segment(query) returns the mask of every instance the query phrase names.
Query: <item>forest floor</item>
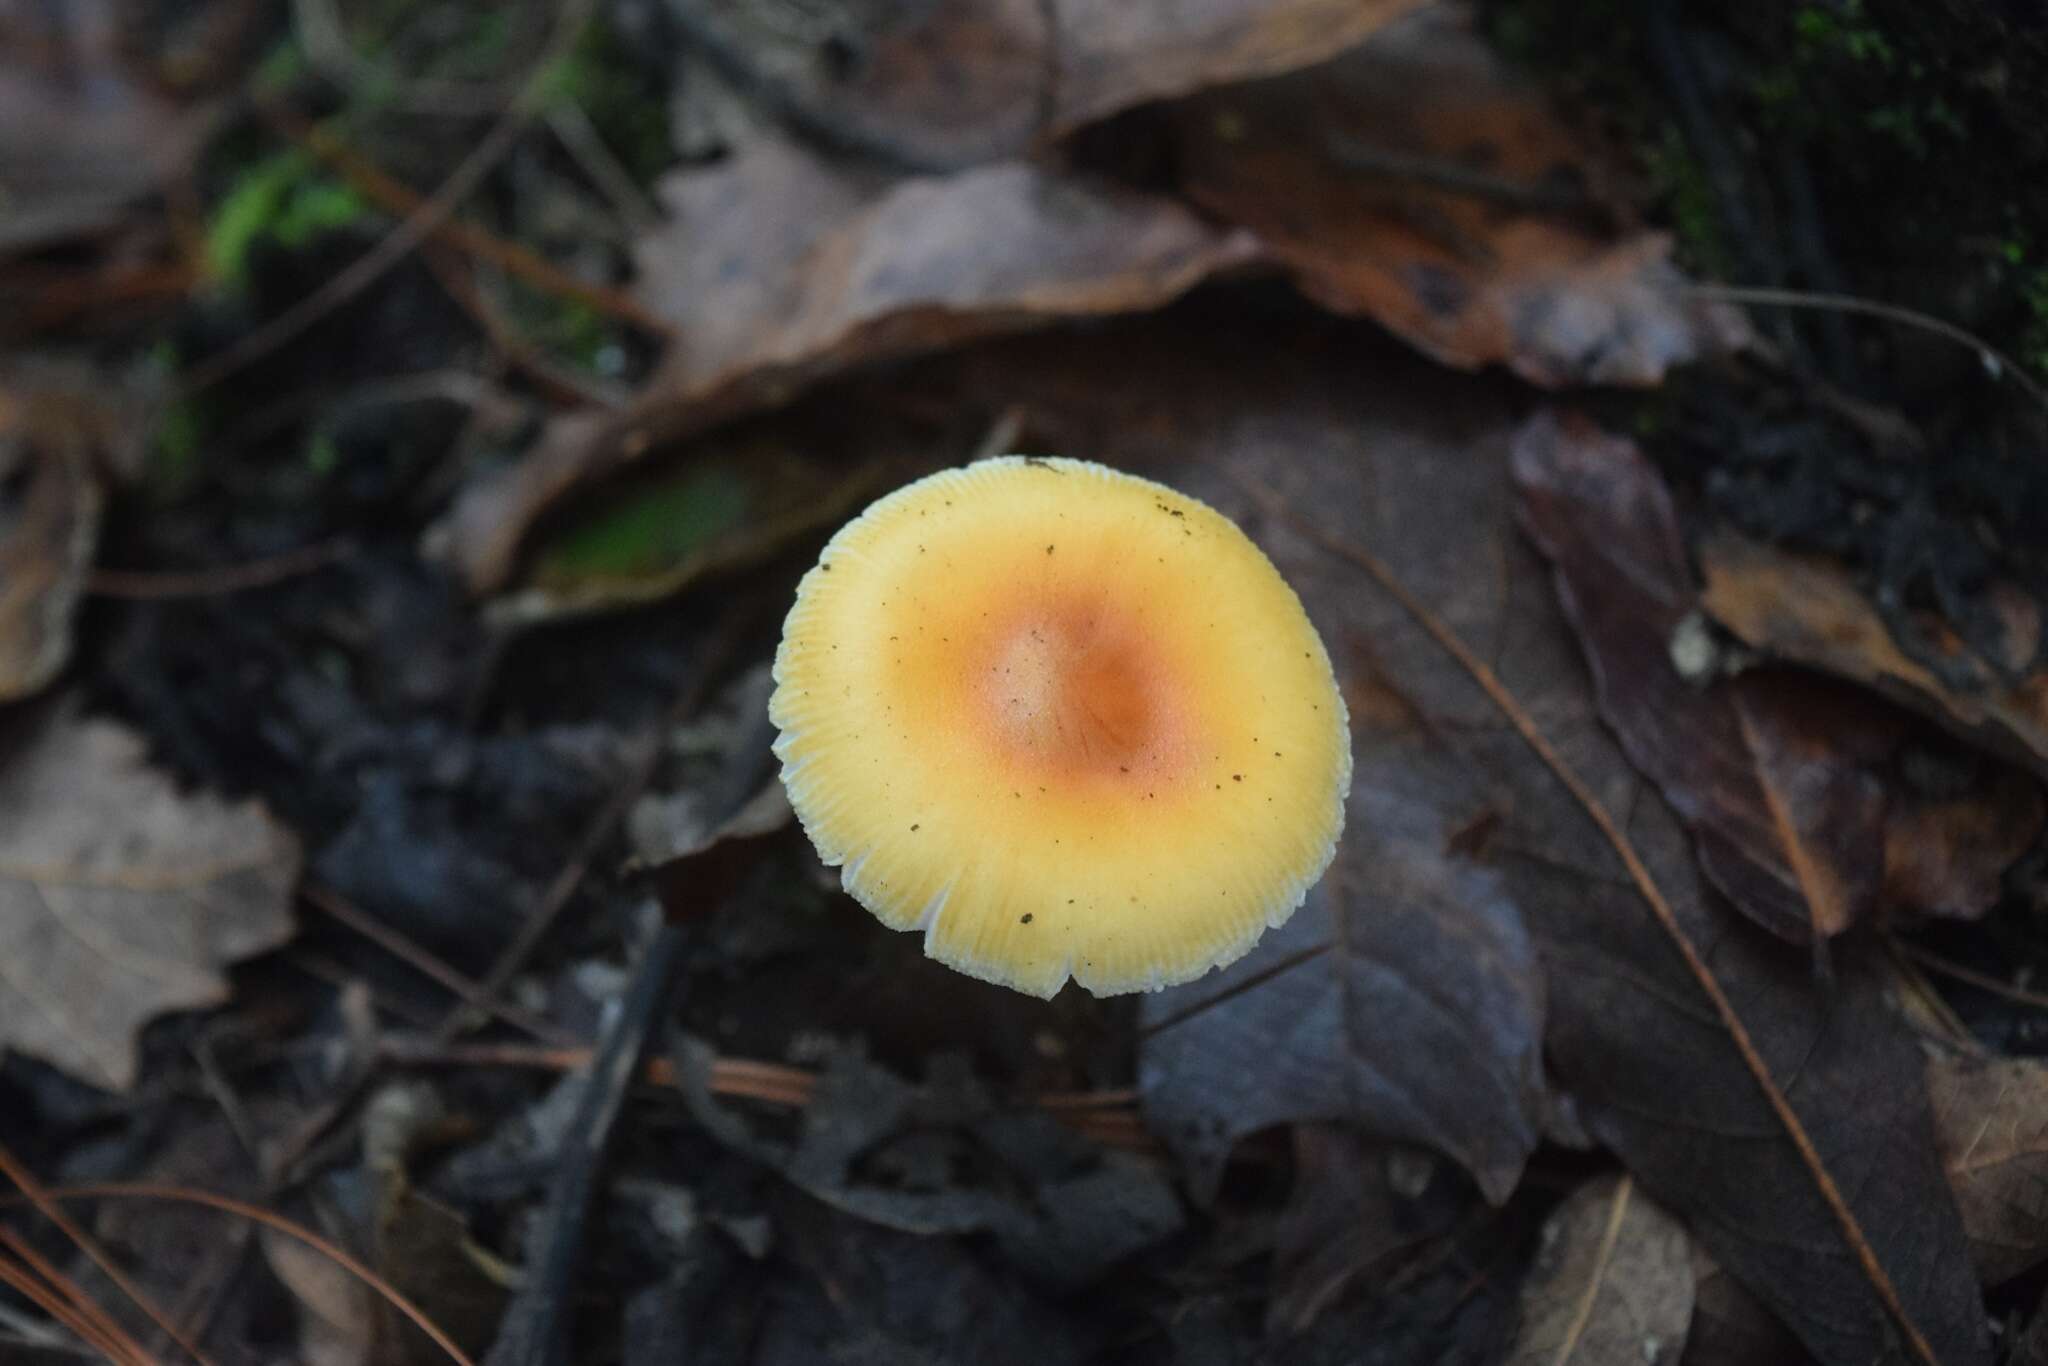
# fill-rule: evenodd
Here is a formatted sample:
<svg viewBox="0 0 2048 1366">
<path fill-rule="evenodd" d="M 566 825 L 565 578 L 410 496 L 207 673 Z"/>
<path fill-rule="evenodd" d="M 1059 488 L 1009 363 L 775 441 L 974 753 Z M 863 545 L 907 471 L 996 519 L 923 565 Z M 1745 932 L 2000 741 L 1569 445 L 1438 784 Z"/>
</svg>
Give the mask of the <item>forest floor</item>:
<svg viewBox="0 0 2048 1366">
<path fill-rule="evenodd" d="M 555 4 L 75 0 L 0 14 L 0 1177 L 0 1358 L 7 1361 L 823 1363 L 2048 1363 L 2048 595 L 2048 22 L 1984 0 L 1726 6 L 1425 0 L 1038 1 L 562 0 Z M 1179 488 L 1234 517 L 1293 584 L 1330 651 L 1351 717 L 1355 774 L 1338 861 L 1297 914 L 1220 973 L 1143 997 L 1025 996 L 945 970 L 846 896 L 782 801 L 765 703 L 783 614 L 828 535 L 876 495 L 931 471 L 1006 451 L 1094 459 Z"/>
</svg>

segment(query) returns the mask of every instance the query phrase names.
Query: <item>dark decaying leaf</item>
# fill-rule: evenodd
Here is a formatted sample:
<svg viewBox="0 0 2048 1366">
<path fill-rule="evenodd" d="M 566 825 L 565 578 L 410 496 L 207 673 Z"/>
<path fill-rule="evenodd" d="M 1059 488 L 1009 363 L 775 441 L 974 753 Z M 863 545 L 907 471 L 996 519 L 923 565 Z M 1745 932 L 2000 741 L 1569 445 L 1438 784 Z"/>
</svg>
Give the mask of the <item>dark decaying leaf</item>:
<svg viewBox="0 0 2048 1366">
<path fill-rule="evenodd" d="M 1338 863 L 1301 911 L 1236 964 L 1189 987 L 1146 997 L 1140 1018 L 1154 1030 L 1144 1041 L 1139 1077 L 1148 1125 L 1187 1161 L 1196 1193 L 1207 1198 L 1237 1140 L 1259 1129 L 1290 1121 L 1350 1119 L 1384 1136 L 1433 1146 L 1461 1163 L 1495 1204 L 1507 1200 L 1541 1134 L 1544 989 L 1534 946 L 1498 874 L 1450 854 L 1434 821 L 1416 820 L 1399 765 L 1376 758 L 1357 772 Z"/>
<path fill-rule="evenodd" d="M 1517 444 L 1514 466 L 1523 523 L 1553 565 L 1563 604 L 1586 651 L 1602 713 L 1633 762 L 1694 832 L 1703 869 L 1740 910 L 1788 940 L 1833 936 L 1880 908 L 1975 916 L 1994 904 L 2001 874 L 2031 843 L 2041 824 L 2040 794 L 2023 776 L 1977 759 L 1880 698 L 1832 680 L 1784 671 L 1756 671 L 1731 679 L 1687 679 L 1674 660 L 1673 640 L 1694 611 L 1697 596 L 1673 504 L 1658 474 L 1632 443 L 1603 435 L 1582 418 L 1543 416 L 1531 422 Z M 1961 774 L 1954 790 L 1921 796 L 1901 769 L 1910 750 L 1915 764 Z"/>
<path fill-rule="evenodd" d="M 924 1087 L 913 1086 L 848 1049 L 830 1059 L 804 1112 L 801 1135 L 794 1143 L 756 1133 L 742 1115 L 716 1101 L 709 1088 L 710 1050 L 687 1040 L 677 1056 L 678 1074 L 694 1117 L 719 1142 L 772 1167 L 808 1194 L 847 1215 L 900 1232 L 934 1235 L 988 1233 L 1024 1273 L 1044 1284 L 1075 1288 L 1090 1283 L 1118 1262 L 1172 1235 L 1184 1220 L 1166 1172 L 1148 1159 L 1097 1149 L 1039 1110 L 999 1107 L 963 1065 L 940 1064 Z"/>
<path fill-rule="evenodd" d="M 710 0 L 676 9 L 687 29 L 736 80 L 810 135 L 921 169 L 957 169 L 1023 152 L 1037 138 L 1061 132 L 1133 104 L 1317 62 L 1355 43 L 1424 0 L 1137 0 L 1108 6 L 1083 0 L 952 0 L 911 6 L 866 1 L 842 7 L 837 18 L 797 0 Z"/>
<path fill-rule="evenodd" d="M 1812 1360 L 1781 1320 L 1772 1315 L 1748 1290 L 1694 1244 L 1695 1305 L 1680 1366 L 1800 1366 Z"/>
<path fill-rule="evenodd" d="M 1287 1205 L 1276 1224 L 1272 1291 L 1266 1315 L 1269 1333 L 1300 1335 L 1355 1283 L 1382 1283 L 1390 1266 L 1406 1251 L 1450 1232 L 1473 1200 L 1470 1186 L 1447 1177 L 1441 1160 L 1421 1150 L 1372 1140 L 1339 1125 L 1303 1124 L 1293 1130 L 1294 1174 Z"/>
<path fill-rule="evenodd" d="M 14 700 L 38 691 L 55 677 L 70 655 L 73 619 L 97 545 L 103 499 L 101 452 L 112 437 L 106 407 L 75 393 L 33 384 L 0 386 L 0 701 Z"/>
<path fill-rule="evenodd" d="M 1064 1310 L 1055 1299 L 1002 1270 L 958 1239 L 920 1237 L 832 1215 L 829 1209 L 794 1195 L 782 1203 L 776 1222 L 789 1256 L 802 1269 L 803 1291 L 784 1289 L 758 1315 L 759 1328 L 726 1359 L 770 1366 L 810 1366 L 823 1362 L 873 1366 L 944 1360 L 987 1366 L 1085 1366 L 1121 1355 L 1102 1320 Z M 713 1317 L 734 1320 L 732 1302 L 712 1307 Z M 673 1348 L 652 1360 L 665 1363 L 677 1360 Z"/>
<path fill-rule="evenodd" d="M 920 393 L 967 385 L 995 409 L 1020 404 L 1039 439 L 1176 483 L 1244 520 L 1298 590 L 1340 664 L 1353 705 L 1360 794 L 1395 793 L 1401 837 L 1491 870 L 1537 943 L 1549 978 L 1545 1057 L 1551 1077 L 1578 1095 L 1584 1124 L 1824 1361 L 1865 1365 L 1895 1353 L 1889 1319 L 1807 1169 L 1673 946 L 1624 878 L 1611 850 L 1468 675 L 1349 562 L 1287 523 L 1262 516 L 1240 479 L 1271 485 L 1301 517 L 1347 527 L 1499 673 L 1569 763 L 1625 826 L 1750 1029 L 1912 1319 L 1946 1364 L 1987 1360 L 1980 1294 L 1940 1164 L 1917 1051 L 1860 945 L 1838 944 L 1834 987 L 1815 982 L 1808 953 L 1752 927 L 1701 886 L 1686 834 L 1602 727 L 1580 655 L 1537 554 L 1514 530 L 1511 395 L 1384 350 L 1361 353 L 1357 330 L 1288 320 L 1285 327 L 1209 326 L 1201 308 L 1185 305 L 1169 317 L 1103 329 L 1099 335 L 1009 341 L 919 373 Z M 1286 1069 L 1290 1055 L 1341 1056 L 1346 1046 L 1303 1034 L 1277 1038 L 1252 1067 Z M 1359 1041 L 1360 1053 L 1385 1057 L 1432 1046 L 1396 1035 Z M 1146 1011 L 1169 1012 L 1214 992 L 1200 981 L 1161 995 Z M 1373 888 L 1337 881 L 1326 895 L 1357 900 L 1350 924 L 1370 918 Z M 1306 964 L 1248 991 L 1234 1003 L 1328 965 Z M 1368 1131 L 1405 1120 L 1368 1111 L 1350 1117 Z M 1173 1085 L 1148 1047 L 1148 1090 Z M 1361 803 L 1346 841 L 1374 838 Z M 1073 377 L 1114 372 L 1108 389 Z M 1473 1061 L 1446 1055 L 1439 1066 L 1471 1069 Z M 1513 1053 L 1482 1065 L 1512 1071 Z"/>
<path fill-rule="evenodd" d="M 1698 549 L 1705 582 L 1702 604 L 1713 617 L 1752 648 L 1869 684 L 1954 730 L 2048 774 L 2048 668 L 2032 668 L 2032 647 L 2016 652 L 2026 673 L 2010 677 L 2011 661 L 1985 659 L 1936 618 L 1917 623 L 1940 651 L 1945 677 L 1901 649 L 1882 616 L 1843 566 L 1825 559 L 1795 554 L 1725 533 L 1706 539 Z"/>
<path fill-rule="evenodd" d="M 1538 385 L 1656 383 L 1669 367 L 1741 343 L 1745 329 L 1731 313 L 1687 298 L 1664 236 L 1618 225 L 1599 202 L 1608 178 L 1595 154 L 1569 134 L 1534 84 L 1513 74 L 1473 31 L 1463 7 L 1437 4 L 1403 20 L 1336 61 L 1296 74 L 1204 94 L 1175 110 L 1179 152 L 1190 194 L 1221 216 L 1249 227 L 1292 269 L 1303 291 L 1327 308 L 1372 317 L 1442 362 L 1469 369 L 1500 362 Z"/>
<path fill-rule="evenodd" d="M 1522 1290 L 1520 1330 L 1507 1360 L 1513 1366 L 1675 1366 L 1683 1353 L 1694 1306 L 1695 1284 L 1691 1242 L 1681 1224 L 1641 1191 L 1630 1177 L 1600 1178 L 1581 1187 L 1553 1214 L 1543 1230 L 1541 1251 Z"/>
<path fill-rule="evenodd" d="M 253 801 L 230 803 L 204 793 L 181 793 L 166 776 L 146 766 L 141 739 L 117 724 L 54 707 L 38 717 L 18 718 L 0 769 L 0 1046 L 32 1054 L 96 1084 L 125 1090 L 136 1080 L 135 1034 L 145 1022 L 164 1012 L 215 1005 L 227 998 L 226 965 L 279 946 L 292 934 L 291 898 L 301 861 L 296 840 Z"/>
<path fill-rule="evenodd" d="M 2036 1059 L 1969 1060 L 1943 1057 L 1928 1063 L 1928 1082 L 1950 1182 L 1954 1188 L 1978 1272 L 1988 1284 L 1997 1285 L 2024 1273 L 2048 1258 L 2048 1067 Z"/>
</svg>

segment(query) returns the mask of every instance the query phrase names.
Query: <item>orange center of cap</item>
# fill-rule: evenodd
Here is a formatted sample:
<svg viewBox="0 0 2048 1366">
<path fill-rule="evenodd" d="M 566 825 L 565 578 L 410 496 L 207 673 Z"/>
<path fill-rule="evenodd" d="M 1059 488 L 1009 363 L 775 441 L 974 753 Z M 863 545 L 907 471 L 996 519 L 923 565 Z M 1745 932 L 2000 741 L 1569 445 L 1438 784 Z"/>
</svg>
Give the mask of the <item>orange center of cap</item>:
<svg viewBox="0 0 2048 1366">
<path fill-rule="evenodd" d="M 1159 652 L 1131 618 L 1099 602 L 1074 598 L 1022 610 L 998 624 L 980 641 L 967 677 L 986 732 L 1007 757 L 1059 775 L 1062 781 L 1089 778 L 1111 780 L 1131 775 L 1157 780 L 1180 770 L 1187 751 L 1188 719 Z"/>
</svg>

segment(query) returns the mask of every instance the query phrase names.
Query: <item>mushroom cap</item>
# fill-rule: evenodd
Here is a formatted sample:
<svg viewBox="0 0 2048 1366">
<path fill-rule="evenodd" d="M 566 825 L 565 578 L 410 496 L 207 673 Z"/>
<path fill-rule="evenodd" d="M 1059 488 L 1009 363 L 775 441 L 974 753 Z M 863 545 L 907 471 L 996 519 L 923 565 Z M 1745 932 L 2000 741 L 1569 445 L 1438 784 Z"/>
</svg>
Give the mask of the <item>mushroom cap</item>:
<svg viewBox="0 0 2048 1366">
<path fill-rule="evenodd" d="M 1213 508 L 1159 484 L 1089 462 L 1007 456 L 933 474 L 881 498 L 836 534 L 801 583 L 776 658 L 770 712 L 787 793 L 804 829 L 851 895 L 891 928 L 923 930 L 927 954 L 969 975 L 1048 998 L 1070 977 L 1096 995 L 1165 988 L 1232 961 L 1292 914 L 1334 857 L 1352 772 L 1348 719 L 1326 650 L 1295 594 L 1249 537 Z"/>
</svg>

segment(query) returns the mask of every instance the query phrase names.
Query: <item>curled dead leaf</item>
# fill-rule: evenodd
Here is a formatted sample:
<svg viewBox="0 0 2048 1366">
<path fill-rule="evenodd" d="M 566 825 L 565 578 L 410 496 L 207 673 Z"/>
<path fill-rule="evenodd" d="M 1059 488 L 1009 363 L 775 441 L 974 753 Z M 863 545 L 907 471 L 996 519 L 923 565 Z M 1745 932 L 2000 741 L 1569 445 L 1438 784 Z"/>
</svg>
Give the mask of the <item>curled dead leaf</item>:
<svg viewBox="0 0 2048 1366">
<path fill-rule="evenodd" d="M 884 184 L 830 164 L 790 143 L 764 138 L 716 168 L 674 174 L 660 187 L 671 221 L 641 244 L 639 295 L 651 310 L 674 323 L 682 336 L 640 405 L 661 412 L 667 426 L 696 423 L 780 398 L 825 374 L 865 362 L 944 347 L 970 338 L 1075 317 L 1157 309 L 1212 273 L 1252 260 L 1257 250 L 1247 234 L 1214 228 L 1176 203 L 1023 162 L 1003 162 L 941 177 L 917 177 Z"/>
<path fill-rule="evenodd" d="M 1039 327 L 1066 318 L 1158 309 L 1210 275 L 1254 260 L 1258 250 L 1248 234 L 1209 225 L 1180 204 L 1015 161 L 944 176 L 889 181 L 832 164 L 795 145 L 765 136 L 717 167 L 676 174 L 662 187 L 672 220 L 641 243 L 639 293 L 650 309 L 675 323 L 681 337 L 633 409 L 620 415 L 578 413 L 555 419 L 525 457 L 466 488 L 430 543 L 430 553 L 455 565 L 473 593 L 498 592 L 512 579 L 521 545 L 537 517 L 571 489 L 634 463 L 651 450 L 742 414 L 782 403 L 804 386 L 852 367 L 946 347 L 977 336 Z"/>
<path fill-rule="evenodd" d="M 1981 914 L 1997 900 L 2000 875 L 2029 847 L 2043 820 L 2040 793 L 2023 775 L 1981 760 L 1877 696 L 1831 679 L 1783 670 L 1757 670 L 1727 679 L 1687 679 L 1673 660 L 1669 642 L 1694 611 L 1696 593 L 1673 503 L 1658 474 L 1632 443 L 1602 434 L 1582 419 L 1544 414 L 1531 421 L 1517 441 L 1514 465 L 1523 522 L 1552 564 L 1562 601 L 1587 654 L 1602 712 L 1636 765 L 1693 831 L 1703 869 L 1744 913 L 1786 939 L 1826 938 L 1883 909 L 1968 917 Z M 1932 766 L 1955 776 L 1938 791 L 1918 791 L 1905 770 Z"/>
<path fill-rule="evenodd" d="M 1462 369 L 1503 363 L 1537 385 L 1655 384 L 1671 366 L 1742 344 L 1747 328 L 1733 311 L 1688 299 L 1665 236 L 1620 225 L 1601 197 L 1607 175 L 1595 154 L 1566 130 L 1535 85 L 1514 75 L 1475 33 L 1462 6 L 1438 4 L 1406 18 L 1337 60 L 1296 74 L 1203 94 L 1175 110 L 1179 153 L 1189 194 L 1223 218 L 1250 228 L 1292 270 L 1303 292 L 1327 308 L 1372 317 L 1434 358 Z"/>
<path fill-rule="evenodd" d="M 1706 583 L 1701 604 L 1713 617 L 1752 648 L 1866 683 L 1958 732 L 2048 774 L 2048 668 L 2034 668 L 2016 680 L 2009 678 L 2009 662 L 1984 659 L 1939 621 L 1923 622 L 1953 683 L 1902 650 L 1880 614 L 1844 567 L 1823 558 L 1795 554 L 1724 532 L 1704 540 L 1698 551 Z M 2013 656 L 2031 665 L 2034 650 L 2014 648 Z M 2019 623 L 2016 633 L 2030 636 L 2035 628 Z"/>
</svg>

